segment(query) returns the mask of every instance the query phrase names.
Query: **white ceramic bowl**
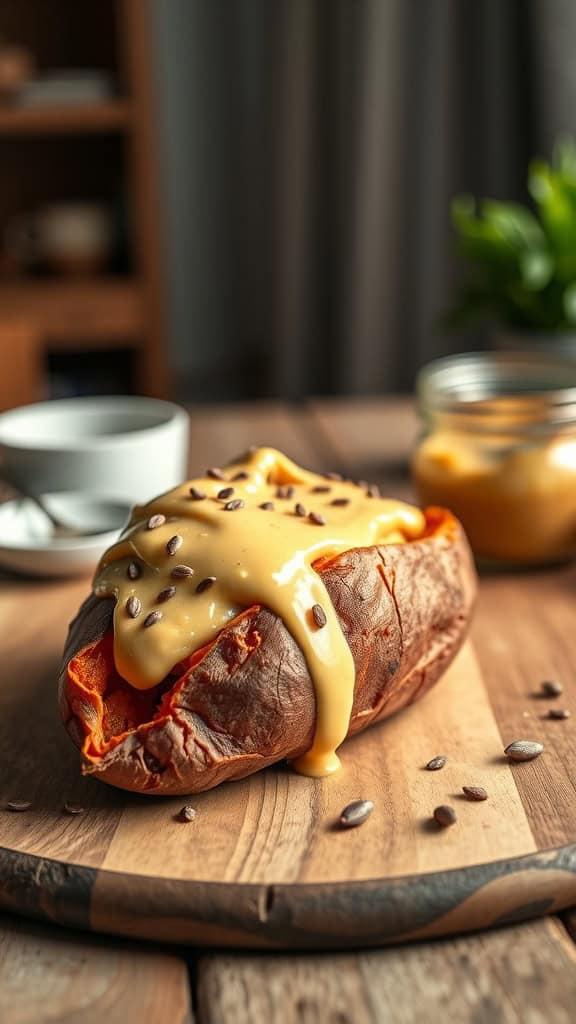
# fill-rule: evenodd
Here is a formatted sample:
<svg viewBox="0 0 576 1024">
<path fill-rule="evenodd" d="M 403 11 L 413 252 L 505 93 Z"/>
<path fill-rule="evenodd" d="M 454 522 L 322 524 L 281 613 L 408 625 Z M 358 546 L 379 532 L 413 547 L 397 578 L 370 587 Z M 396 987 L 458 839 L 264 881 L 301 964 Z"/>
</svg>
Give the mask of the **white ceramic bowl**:
<svg viewBox="0 0 576 1024">
<path fill-rule="evenodd" d="M 185 478 L 187 470 L 189 423 L 186 411 L 173 403 L 147 398 L 127 396 L 64 399 L 22 407 L 0 415 L 0 474 L 28 493 L 76 492 L 126 500 L 131 503 L 143 502 L 175 486 Z"/>
</svg>

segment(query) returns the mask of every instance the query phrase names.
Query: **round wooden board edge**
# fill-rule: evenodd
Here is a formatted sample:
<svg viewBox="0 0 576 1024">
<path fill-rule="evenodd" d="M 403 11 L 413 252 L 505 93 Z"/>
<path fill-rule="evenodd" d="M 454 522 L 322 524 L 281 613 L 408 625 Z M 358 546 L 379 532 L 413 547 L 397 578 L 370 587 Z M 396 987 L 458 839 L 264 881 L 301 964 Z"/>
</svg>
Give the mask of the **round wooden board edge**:
<svg viewBox="0 0 576 1024">
<path fill-rule="evenodd" d="M 507 860 L 425 874 L 351 882 L 282 884 L 207 882 L 126 874 L 57 861 L 0 847 L 0 909 L 67 926 L 148 940 L 209 946 L 281 949 L 360 948 L 459 933 L 516 922 L 560 910 L 576 902 L 576 843 Z"/>
</svg>

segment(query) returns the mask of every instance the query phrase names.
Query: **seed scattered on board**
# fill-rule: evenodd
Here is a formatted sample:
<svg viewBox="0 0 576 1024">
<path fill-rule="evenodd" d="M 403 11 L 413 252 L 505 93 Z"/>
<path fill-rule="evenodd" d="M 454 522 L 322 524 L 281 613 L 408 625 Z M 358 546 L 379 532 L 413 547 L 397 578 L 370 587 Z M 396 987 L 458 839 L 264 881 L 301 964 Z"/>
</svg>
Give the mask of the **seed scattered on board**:
<svg viewBox="0 0 576 1024">
<path fill-rule="evenodd" d="M 373 802 L 369 800 L 358 800 L 350 803 L 343 809 L 339 817 L 339 823 L 342 828 L 349 828 L 356 827 L 364 823 L 372 813 L 374 806 Z"/>
<path fill-rule="evenodd" d="M 430 771 L 436 771 L 442 769 L 446 765 L 447 761 L 447 757 L 444 755 L 438 755 L 431 759 L 426 765 L 426 769 Z"/>
<path fill-rule="evenodd" d="M 79 815 L 85 813 L 86 808 L 79 804 L 73 802 L 67 801 L 64 805 L 63 809 L 67 814 L 72 815 Z"/>
<path fill-rule="evenodd" d="M 184 805 L 179 812 L 178 816 L 178 820 L 182 822 L 189 822 L 193 821 L 196 817 L 197 813 L 194 807 L 190 805 Z"/>
<path fill-rule="evenodd" d="M 541 684 L 541 688 L 540 692 L 542 696 L 552 698 L 560 696 L 563 692 L 563 686 L 558 680 L 544 680 Z"/>
<path fill-rule="evenodd" d="M 488 793 L 482 786 L 463 786 L 462 789 L 464 795 L 470 802 L 480 802 L 488 799 Z"/>
<path fill-rule="evenodd" d="M 532 760 L 541 755 L 544 749 L 542 744 L 536 741 L 526 740 L 518 740 L 511 743 L 505 748 L 504 753 L 511 761 L 518 762 L 523 762 Z"/>
<path fill-rule="evenodd" d="M 24 812 L 29 810 L 32 806 L 30 801 L 24 800 L 9 800 L 6 805 L 8 810 L 14 812 Z"/>
<path fill-rule="evenodd" d="M 433 810 L 433 817 L 437 824 L 443 828 L 451 826 L 455 824 L 457 819 L 454 809 L 448 805 L 440 805 Z"/>
</svg>

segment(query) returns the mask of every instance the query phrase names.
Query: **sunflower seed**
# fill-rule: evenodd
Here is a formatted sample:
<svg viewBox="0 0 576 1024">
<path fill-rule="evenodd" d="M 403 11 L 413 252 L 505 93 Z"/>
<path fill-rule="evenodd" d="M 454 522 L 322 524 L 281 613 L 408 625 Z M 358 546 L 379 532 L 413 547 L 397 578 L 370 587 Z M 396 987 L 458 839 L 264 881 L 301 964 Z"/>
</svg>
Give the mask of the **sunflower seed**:
<svg viewBox="0 0 576 1024">
<path fill-rule="evenodd" d="M 218 467 L 211 467 L 206 470 L 206 476 L 209 478 L 219 480 L 223 480 L 225 479 L 223 471 Z"/>
<path fill-rule="evenodd" d="M 485 801 L 488 797 L 488 793 L 483 787 L 477 786 L 463 786 L 462 789 L 463 793 L 468 800 L 475 802 Z"/>
<path fill-rule="evenodd" d="M 142 607 L 140 599 L 136 595 L 131 595 L 126 602 L 126 609 L 129 617 L 133 619 L 137 618 L 141 611 L 141 607 Z"/>
<path fill-rule="evenodd" d="M 315 485 L 311 490 L 312 493 L 328 493 L 332 490 L 331 486 L 327 485 Z"/>
<path fill-rule="evenodd" d="M 174 597 L 176 593 L 176 586 L 168 586 L 160 591 L 157 596 L 156 600 L 162 603 L 167 601 Z"/>
<path fill-rule="evenodd" d="M 342 811 L 339 817 L 339 822 L 342 828 L 350 828 L 358 826 L 364 823 L 372 813 L 374 806 L 373 802 L 369 800 L 359 800 L 348 804 Z"/>
<path fill-rule="evenodd" d="M 191 567 L 184 564 L 177 564 L 172 570 L 170 575 L 174 578 L 184 578 L 192 576 L 194 574 L 194 570 Z"/>
<path fill-rule="evenodd" d="M 342 482 L 343 478 L 341 474 L 337 472 L 330 472 L 325 474 L 326 479 L 337 482 Z"/>
<path fill-rule="evenodd" d="M 336 498 L 332 500 L 330 504 L 333 506 L 340 507 L 347 506 L 350 502 L 350 498 L 341 497 L 340 498 Z"/>
<path fill-rule="evenodd" d="M 172 556 L 179 550 L 183 543 L 183 536 L 176 534 L 170 538 L 166 545 L 166 549 L 168 554 Z"/>
<path fill-rule="evenodd" d="M 162 612 L 158 610 L 154 610 L 147 615 L 143 623 L 143 628 L 148 628 L 159 622 L 163 617 Z"/>
<path fill-rule="evenodd" d="M 206 499 L 206 494 L 194 486 L 191 486 L 189 490 L 190 497 L 194 500 L 198 501 Z"/>
<path fill-rule="evenodd" d="M 294 487 L 291 485 L 287 485 L 283 486 L 279 486 L 276 491 L 276 496 L 278 499 L 289 500 L 293 497 L 294 493 Z"/>
<path fill-rule="evenodd" d="M 559 697 L 563 692 L 563 686 L 558 680 L 546 680 L 541 683 L 541 692 L 544 697 Z"/>
<path fill-rule="evenodd" d="M 454 809 L 448 805 L 440 805 L 433 810 L 433 819 L 442 827 L 448 827 L 454 825 L 457 819 Z"/>
<path fill-rule="evenodd" d="M 543 752 L 544 748 L 542 744 L 536 741 L 526 740 L 517 740 L 508 745 L 505 749 L 504 754 L 511 760 L 517 762 L 522 762 L 531 760 L 537 757 Z"/>
<path fill-rule="evenodd" d="M 274 503 L 270 501 L 266 501 L 266 502 L 259 504 L 259 508 L 263 510 L 274 510 Z"/>
<path fill-rule="evenodd" d="M 138 563 L 134 562 L 130 562 L 127 568 L 127 575 L 129 579 L 136 580 L 141 576 L 142 572 L 142 568 Z"/>
<path fill-rule="evenodd" d="M 222 489 L 217 493 L 217 498 L 221 500 L 226 500 L 232 497 L 234 493 L 234 489 L 231 485 L 227 487 Z"/>
<path fill-rule="evenodd" d="M 210 588 L 216 581 L 216 577 L 211 576 L 206 578 L 199 582 L 196 588 L 196 592 L 200 594 L 204 592 Z"/>
<path fill-rule="evenodd" d="M 224 511 L 233 511 L 242 509 L 245 507 L 245 503 L 243 499 L 234 499 L 227 502 L 224 506 Z"/>
<path fill-rule="evenodd" d="M 306 517 L 306 510 L 302 503 L 297 503 L 294 507 L 294 512 L 296 516 L 301 517 Z"/>
<path fill-rule="evenodd" d="M 378 485 L 374 484 L 370 484 L 367 489 L 367 497 L 372 498 L 376 498 L 380 497 L 380 489 Z"/>
<path fill-rule="evenodd" d="M 308 514 L 308 518 L 311 523 L 321 526 L 325 525 L 325 520 L 322 515 L 315 512 L 311 512 Z"/>
<path fill-rule="evenodd" d="M 554 720 L 563 720 L 567 719 L 571 716 L 571 712 L 567 709 L 555 708 L 551 708 L 548 712 L 548 718 Z"/>
<path fill-rule="evenodd" d="M 312 608 L 312 614 L 315 624 L 318 628 L 322 628 L 326 625 L 327 621 L 326 613 L 320 604 L 315 604 Z"/>
<path fill-rule="evenodd" d="M 32 805 L 30 801 L 24 800 L 11 800 L 7 802 L 7 809 L 13 812 L 24 812 L 30 809 Z"/>
<path fill-rule="evenodd" d="M 72 815 L 79 815 L 85 813 L 86 808 L 79 804 L 67 801 L 64 805 L 63 809 L 67 814 Z"/>
<path fill-rule="evenodd" d="M 447 757 L 444 755 L 438 755 L 431 759 L 426 765 L 426 769 L 430 771 L 436 771 L 442 769 L 446 765 L 447 761 Z"/>
<path fill-rule="evenodd" d="M 178 820 L 182 822 L 190 822 L 194 820 L 197 814 L 195 808 L 190 805 L 184 805 L 181 809 L 178 815 Z"/>
<path fill-rule="evenodd" d="M 250 474 L 246 471 L 239 471 L 239 472 L 235 474 L 232 478 L 233 481 L 244 480 L 249 479 Z"/>
<path fill-rule="evenodd" d="M 163 525 L 166 521 L 165 515 L 159 513 L 153 515 L 148 519 L 147 526 L 147 530 L 152 530 L 157 528 Z"/>
</svg>

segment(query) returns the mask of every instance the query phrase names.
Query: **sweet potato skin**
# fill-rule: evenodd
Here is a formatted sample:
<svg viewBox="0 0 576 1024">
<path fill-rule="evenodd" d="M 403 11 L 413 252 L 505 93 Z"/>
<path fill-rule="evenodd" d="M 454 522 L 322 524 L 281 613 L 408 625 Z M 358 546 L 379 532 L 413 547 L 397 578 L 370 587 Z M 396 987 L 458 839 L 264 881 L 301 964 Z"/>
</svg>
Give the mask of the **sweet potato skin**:
<svg viewBox="0 0 576 1024">
<path fill-rule="evenodd" d="M 138 727 L 105 753 L 97 756 L 83 751 L 83 769 L 120 788 L 152 794 L 185 794 L 207 790 L 227 780 L 241 778 L 282 759 L 298 757 L 311 747 L 315 725 L 315 695 L 304 656 L 280 619 L 266 608 L 253 606 L 228 625 L 178 685 L 165 715 Z M 352 651 L 356 668 L 355 694 L 349 736 L 384 718 L 421 697 L 441 675 L 459 649 L 466 635 L 476 590 L 476 576 L 468 544 L 460 524 L 445 510 L 431 509 L 426 512 L 430 534 L 415 542 L 352 550 L 318 566 Z M 70 686 L 69 661 L 79 650 L 111 629 L 113 601 L 89 596 L 70 627 L 58 688 L 63 721 L 75 744 L 83 749 L 94 711 Z"/>
</svg>

